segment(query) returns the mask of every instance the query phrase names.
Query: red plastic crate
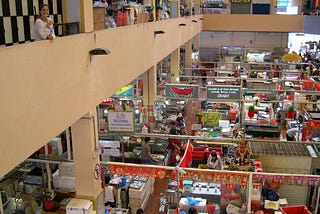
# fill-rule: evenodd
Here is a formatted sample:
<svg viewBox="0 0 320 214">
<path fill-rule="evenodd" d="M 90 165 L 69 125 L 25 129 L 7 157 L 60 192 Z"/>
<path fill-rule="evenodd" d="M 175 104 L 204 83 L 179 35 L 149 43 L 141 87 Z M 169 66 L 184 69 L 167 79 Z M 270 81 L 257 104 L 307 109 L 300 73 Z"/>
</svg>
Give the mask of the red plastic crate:
<svg viewBox="0 0 320 214">
<path fill-rule="evenodd" d="M 283 214 L 312 214 L 308 209 L 306 206 L 302 205 L 300 206 L 292 206 L 280 207 L 280 211 L 281 210 Z"/>
</svg>

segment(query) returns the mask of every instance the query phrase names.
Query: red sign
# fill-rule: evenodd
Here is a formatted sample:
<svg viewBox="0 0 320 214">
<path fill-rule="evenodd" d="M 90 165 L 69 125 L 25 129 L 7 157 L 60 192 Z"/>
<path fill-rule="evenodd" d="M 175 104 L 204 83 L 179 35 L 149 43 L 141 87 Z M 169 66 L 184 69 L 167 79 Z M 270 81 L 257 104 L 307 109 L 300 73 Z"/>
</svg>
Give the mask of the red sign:
<svg viewBox="0 0 320 214">
<path fill-rule="evenodd" d="M 166 169 L 163 168 L 142 166 L 133 166 L 113 164 L 109 164 L 110 173 L 112 174 L 116 174 L 120 176 L 126 176 L 130 175 L 135 176 L 143 176 L 147 177 L 160 178 L 160 179 L 165 178 L 166 174 Z"/>
</svg>

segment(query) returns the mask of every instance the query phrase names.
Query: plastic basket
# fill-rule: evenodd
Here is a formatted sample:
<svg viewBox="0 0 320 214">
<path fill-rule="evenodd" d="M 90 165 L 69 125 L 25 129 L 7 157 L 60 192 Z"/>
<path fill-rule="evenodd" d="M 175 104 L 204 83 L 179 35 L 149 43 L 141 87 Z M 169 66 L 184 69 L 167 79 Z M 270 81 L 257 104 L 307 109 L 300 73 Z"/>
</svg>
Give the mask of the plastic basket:
<svg viewBox="0 0 320 214">
<path fill-rule="evenodd" d="M 308 209 L 306 206 L 302 205 L 300 206 L 292 206 L 280 207 L 280 211 L 281 210 L 283 214 L 312 214 Z"/>
</svg>

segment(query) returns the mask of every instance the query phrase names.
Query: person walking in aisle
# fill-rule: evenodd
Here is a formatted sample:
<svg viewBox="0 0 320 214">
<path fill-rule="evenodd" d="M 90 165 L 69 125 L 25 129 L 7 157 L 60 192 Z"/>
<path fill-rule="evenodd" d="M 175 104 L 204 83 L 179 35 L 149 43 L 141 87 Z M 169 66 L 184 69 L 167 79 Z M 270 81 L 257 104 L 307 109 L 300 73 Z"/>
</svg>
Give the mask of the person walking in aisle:
<svg viewBox="0 0 320 214">
<path fill-rule="evenodd" d="M 141 151 L 141 163 L 144 164 L 151 164 L 156 160 L 152 157 L 151 152 L 150 146 L 149 143 L 151 139 L 149 138 L 151 137 L 146 137 L 144 141 L 146 141 L 142 144 Z"/>
<path fill-rule="evenodd" d="M 115 187 L 110 185 L 109 184 L 110 180 L 110 176 L 108 175 L 106 175 L 105 178 L 105 186 L 104 190 L 105 196 L 105 205 L 106 207 L 111 206 L 109 207 L 115 208 L 116 206 L 117 191 Z"/>
</svg>

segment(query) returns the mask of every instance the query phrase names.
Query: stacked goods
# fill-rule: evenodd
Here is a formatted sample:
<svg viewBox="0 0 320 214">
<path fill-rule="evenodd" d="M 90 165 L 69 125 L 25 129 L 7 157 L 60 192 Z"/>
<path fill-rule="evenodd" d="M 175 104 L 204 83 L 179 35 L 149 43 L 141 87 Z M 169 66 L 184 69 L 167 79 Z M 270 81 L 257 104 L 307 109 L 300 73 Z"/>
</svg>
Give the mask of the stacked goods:
<svg viewBox="0 0 320 214">
<path fill-rule="evenodd" d="M 145 181 L 138 180 L 134 180 L 132 184 L 130 184 L 129 193 L 129 207 L 131 208 L 131 212 L 134 213 L 135 213 L 138 208 L 142 208 L 145 209 L 148 202 L 149 198 L 153 191 L 154 187 L 154 183 L 155 179 L 154 178 L 150 178 Z"/>
</svg>

